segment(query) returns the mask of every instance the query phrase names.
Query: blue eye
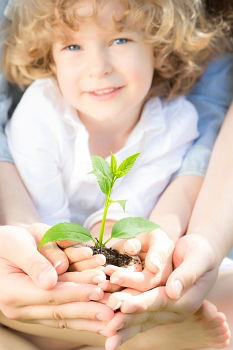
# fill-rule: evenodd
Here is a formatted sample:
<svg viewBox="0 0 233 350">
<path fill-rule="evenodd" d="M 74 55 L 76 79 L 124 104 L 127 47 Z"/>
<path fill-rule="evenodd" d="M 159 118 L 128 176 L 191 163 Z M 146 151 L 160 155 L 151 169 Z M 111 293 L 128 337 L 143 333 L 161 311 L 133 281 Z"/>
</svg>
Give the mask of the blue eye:
<svg viewBox="0 0 233 350">
<path fill-rule="evenodd" d="M 129 39 L 123 38 L 117 38 L 119 39 L 115 39 L 114 42 L 115 44 L 119 45 L 124 44 L 129 42 Z"/>
<path fill-rule="evenodd" d="M 80 50 L 81 47 L 78 45 L 70 45 L 66 47 L 67 50 L 72 51 Z"/>
</svg>

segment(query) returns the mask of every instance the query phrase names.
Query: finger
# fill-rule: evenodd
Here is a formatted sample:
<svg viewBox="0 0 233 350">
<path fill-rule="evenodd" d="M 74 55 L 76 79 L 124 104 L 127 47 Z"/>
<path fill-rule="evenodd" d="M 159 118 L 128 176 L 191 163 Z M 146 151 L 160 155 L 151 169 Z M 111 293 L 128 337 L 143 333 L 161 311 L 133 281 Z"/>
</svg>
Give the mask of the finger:
<svg viewBox="0 0 233 350">
<path fill-rule="evenodd" d="M 99 284 L 99 285 L 105 282 L 106 282 L 106 276 L 104 272 L 96 269 L 92 270 L 88 270 L 80 272 L 67 272 L 59 276 L 59 281 L 62 282 L 66 282 L 85 283 L 89 284 L 87 283 Z"/>
<path fill-rule="evenodd" d="M 68 260 L 64 252 L 59 248 L 55 242 L 52 242 L 45 245 L 40 249 L 40 253 L 47 258 L 56 269 L 58 273 L 58 274 L 62 273 L 66 271 L 68 267 Z M 28 229 L 31 233 L 35 239 L 38 244 L 42 237 L 50 227 L 51 226 L 41 223 L 36 223 L 34 224 L 29 226 Z"/>
<path fill-rule="evenodd" d="M 206 295 L 213 284 L 210 283 L 210 281 L 215 281 L 216 277 L 216 271 L 211 271 L 204 275 L 206 276 L 198 279 L 196 283 L 186 290 L 182 296 L 177 300 L 173 300 L 167 296 L 165 287 L 157 287 L 144 293 L 140 293 L 137 295 L 126 298 L 121 302 L 121 312 L 125 313 L 129 313 L 149 311 L 165 311 L 174 312 L 181 315 L 181 317 L 186 316 L 195 312 L 201 305 Z M 116 293 L 118 298 L 120 293 Z M 107 305 L 111 307 L 111 303 Z"/>
<path fill-rule="evenodd" d="M 64 251 L 68 258 L 70 264 L 82 261 L 82 260 L 91 258 L 93 256 L 93 252 L 91 248 L 89 247 L 73 246 L 75 247 L 70 247 L 65 249 Z"/>
<path fill-rule="evenodd" d="M 58 282 L 52 290 L 43 290 L 37 287 L 33 282 L 30 277 L 21 272 L 11 274 L 9 278 L 9 271 L 4 274 L 2 266 L 0 266 L 1 271 L 0 276 L 1 281 L 0 288 L 0 299 L 2 305 L 19 307 L 29 305 L 42 305 L 46 304 L 51 305 L 61 304 L 66 302 L 79 301 L 100 300 L 103 298 L 104 294 L 101 288 L 97 286 L 88 284 L 81 284 L 69 282 Z M 16 289 L 18 293 L 14 293 Z M 8 281 L 5 284 L 4 281 Z"/>
<path fill-rule="evenodd" d="M 129 256 L 134 256 L 138 254 L 140 252 L 141 248 L 141 242 L 136 238 L 131 238 L 133 239 L 123 240 L 119 240 L 115 242 L 112 246 L 112 248 L 117 250 L 121 253 L 131 255 Z"/>
<path fill-rule="evenodd" d="M 151 311 L 166 310 L 169 302 L 169 300 L 166 294 L 165 289 L 164 287 L 157 287 L 153 289 L 145 292 L 132 295 L 132 290 L 128 290 L 128 293 L 130 293 L 132 297 L 126 297 L 122 300 L 121 307 L 121 311 L 124 313 L 129 313 L 140 312 Z M 123 292 L 119 292 L 115 297 L 119 298 L 121 297 L 120 293 L 122 293 Z M 110 302 L 108 305 L 111 306 Z M 111 302 L 111 298 L 110 296 L 110 300 Z"/>
<path fill-rule="evenodd" d="M 96 267 L 102 266 L 106 263 L 106 259 L 104 255 L 102 254 L 97 254 L 90 258 L 83 261 L 81 261 L 71 264 L 69 268 L 69 271 L 85 271 L 83 270 L 98 268 Z"/>
<path fill-rule="evenodd" d="M 3 238 L 6 237 L 4 247 L 0 245 L 0 253 L 1 257 L 7 259 L 24 271 L 28 274 L 36 285 L 41 288 L 45 289 L 49 289 L 55 286 L 58 277 L 55 269 L 51 263 L 41 254 L 38 252 L 36 243 L 35 239 L 30 232 L 25 229 L 17 227 L 9 226 L 5 226 L 0 228 L 0 234 Z"/>
<path fill-rule="evenodd" d="M 135 289 L 139 291 L 145 291 L 150 289 L 157 285 L 161 278 L 161 275 L 157 275 L 157 276 L 153 274 L 149 271 L 145 269 L 141 272 L 133 272 L 133 273 L 127 269 L 121 269 L 112 273 L 110 278 L 110 282 L 116 284 L 117 284 L 123 287 L 127 287 Z"/>
<path fill-rule="evenodd" d="M 169 239 L 167 235 L 162 229 L 157 229 L 149 233 L 150 239 L 150 245 L 145 260 L 145 265 L 150 272 L 155 273 L 162 272 L 167 278 L 172 269 L 172 254 L 174 249 L 174 245 L 173 241 Z"/>
<path fill-rule="evenodd" d="M 198 279 L 204 274 L 212 269 L 213 263 L 211 258 L 212 253 L 208 244 L 205 239 L 195 237 L 190 235 L 181 239 L 180 239 L 176 246 L 173 259 L 175 264 L 175 269 L 168 278 L 166 286 L 166 290 L 169 297 L 173 299 L 177 299 L 181 296 L 182 292 L 191 286 L 195 284 Z M 208 260 L 207 257 L 210 257 Z"/>
<path fill-rule="evenodd" d="M 140 292 L 136 291 L 137 290 L 127 288 L 122 291 L 113 293 L 109 295 L 108 294 L 107 305 L 114 310 L 120 309 L 125 301 L 132 298 L 132 296 L 134 296 L 140 294 Z"/>
<path fill-rule="evenodd" d="M 35 323 L 39 323 L 39 324 L 51 327 L 63 329 L 71 329 L 81 331 L 87 331 L 95 333 L 100 334 L 102 335 L 102 331 L 104 327 L 104 325 L 102 321 L 87 320 L 83 319 L 71 320 L 67 319 L 63 319 L 61 320 L 40 320 L 37 322 L 33 322 Z"/>
<path fill-rule="evenodd" d="M 113 284 L 108 280 L 105 281 L 98 284 L 98 285 L 104 292 L 108 292 L 111 293 L 120 291 L 122 288 L 122 287 L 115 284 Z"/>
<path fill-rule="evenodd" d="M 68 267 L 68 260 L 65 253 L 59 248 L 55 242 L 52 242 L 45 245 L 40 249 L 40 253 L 50 261 L 52 265 L 56 268 L 56 271 L 60 274 L 66 271 Z M 34 224 L 29 226 L 28 229 L 35 238 L 36 241 L 38 244 L 42 237 L 50 227 L 50 226 L 43 223 L 36 223 Z"/>
<path fill-rule="evenodd" d="M 110 308 L 103 304 L 98 303 L 89 301 L 90 302 L 77 302 L 67 303 L 59 305 L 49 305 L 31 306 L 27 306 L 20 308 L 16 308 L 13 310 L 7 310 L 5 307 L 4 312 L 7 314 L 9 314 L 11 319 L 22 321 L 21 320 L 29 321 L 34 320 L 46 320 L 57 321 L 65 319 L 70 320 L 74 320 L 81 319 L 101 321 L 107 322 L 111 320 L 114 316 L 114 312 Z"/>
<path fill-rule="evenodd" d="M 75 242 L 77 241 L 64 240 L 62 241 L 57 242 L 58 246 L 64 249 L 70 247 L 76 246 L 80 246 L 81 248 L 82 244 L 81 242 L 79 243 Z"/>
</svg>

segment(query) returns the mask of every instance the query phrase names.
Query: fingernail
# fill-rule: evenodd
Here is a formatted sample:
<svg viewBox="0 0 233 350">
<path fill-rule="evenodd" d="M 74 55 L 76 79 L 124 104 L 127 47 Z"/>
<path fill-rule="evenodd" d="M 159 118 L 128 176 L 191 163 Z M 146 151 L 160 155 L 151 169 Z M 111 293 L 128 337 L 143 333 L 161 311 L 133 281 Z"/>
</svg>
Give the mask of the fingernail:
<svg viewBox="0 0 233 350">
<path fill-rule="evenodd" d="M 119 301 L 115 304 L 111 305 L 111 302 L 108 306 L 112 308 L 113 311 L 114 309 L 114 311 L 118 309 L 120 309 L 121 305 L 122 305 L 122 301 Z"/>
<path fill-rule="evenodd" d="M 104 336 L 106 336 L 107 335 L 105 330 L 99 330 L 98 333 Z"/>
<path fill-rule="evenodd" d="M 183 289 L 183 285 L 182 284 L 179 280 L 176 280 L 172 282 L 172 286 L 175 297 L 177 300 L 180 297 Z"/>
<path fill-rule="evenodd" d="M 102 255 L 98 255 L 95 257 L 95 261 L 98 262 L 96 263 L 102 265 L 106 263 L 106 258 Z"/>
<path fill-rule="evenodd" d="M 105 319 L 103 315 L 99 313 L 100 314 L 96 314 L 96 319 L 100 321 L 104 321 Z"/>
<path fill-rule="evenodd" d="M 91 249 L 90 248 L 86 248 L 88 249 L 83 250 L 83 255 L 84 257 L 89 258 L 93 256 L 93 253 Z"/>
<path fill-rule="evenodd" d="M 54 268 L 57 269 L 62 263 L 62 261 L 58 261 L 54 264 Z"/>
<path fill-rule="evenodd" d="M 152 261 L 151 261 L 154 266 L 158 270 L 157 272 L 161 271 L 162 269 L 162 264 L 160 259 L 156 256 L 152 258 Z"/>
<path fill-rule="evenodd" d="M 140 248 L 140 243 L 139 242 L 131 241 L 130 244 L 130 251 L 134 253 L 138 252 L 138 251 Z"/>
</svg>

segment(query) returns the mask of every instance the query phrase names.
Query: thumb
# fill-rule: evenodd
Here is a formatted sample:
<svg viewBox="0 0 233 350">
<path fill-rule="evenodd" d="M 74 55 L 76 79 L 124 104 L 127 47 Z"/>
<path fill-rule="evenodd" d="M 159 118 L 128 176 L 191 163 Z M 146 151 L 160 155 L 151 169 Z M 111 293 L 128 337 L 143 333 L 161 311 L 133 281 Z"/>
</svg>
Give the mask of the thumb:
<svg viewBox="0 0 233 350">
<path fill-rule="evenodd" d="M 162 229 L 157 229 L 149 233 L 150 238 L 149 241 L 149 248 L 145 260 L 145 265 L 148 270 L 153 273 L 161 272 L 166 270 L 165 269 L 170 271 L 172 266 L 172 255 L 174 248 L 174 244 L 173 242 Z"/>
<path fill-rule="evenodd" d="M 120 239 L 116 240 L 115 241 L 111 246 L 115 249 L 119 251 L 120 253 L 125 254 L 125 253 L 131 256 L 139 255 L 138 254 L 141 249 L 141 241 L 136 238 L 132 238 L 130 239 L 124 240 Z"/>
<path fill-rule="evenodd" d="M 211 257 L 212 253 L 208 244 L 206 240 L 201 238 L 201 236 L 197 237 L 193 235 L 188 235 L 181 238 L 178 242 L 175 248 L 173 256 L 173 262 L 175 269 L 170 275 L 167 281 L 166 286 L 166 292 L 168 296 L 172 299 L 179 299 L 185 289 L 187 289 L 195 284 L 200 277 L 214 268 L 213 261 Z"/>
<path fill-rule="evenodd" d="M 37 247 L 36 241 L 29 231 L 25 229 L 20 227 L 10 226 L 2 226 L 0 229 L 0 236 L 5 243 L 4 246 L 0 244 L 0 257 L 4 258 L 9 261 L 17 267 L 25 272 L 33 281 L 37 286 L 43 289 L 48 289 L 52 288 L 56 285 L 58 276 L 56 270 L 50 262 L 42 255 L 38 252 Z"/>
</svg>

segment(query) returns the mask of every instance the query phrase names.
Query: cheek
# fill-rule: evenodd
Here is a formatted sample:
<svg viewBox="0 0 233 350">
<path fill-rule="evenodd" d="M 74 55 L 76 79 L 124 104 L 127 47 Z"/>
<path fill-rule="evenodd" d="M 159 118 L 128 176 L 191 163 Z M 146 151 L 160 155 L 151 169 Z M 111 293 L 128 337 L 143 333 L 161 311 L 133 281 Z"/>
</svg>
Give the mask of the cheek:
<svg viewBox="0 0 233 350">
<path fill-rule="evenodd" d="M 139 55 L 134 55 L 127 63 L 126 73 L 127 72 L 129 78 L 134 80 L 136 82 L 141 85 L 151 85 L 154 73 L 154 66 L 153 57 L 150 55 L 140 55 L 140 53 L 137 54 Z"/>
</svg>

